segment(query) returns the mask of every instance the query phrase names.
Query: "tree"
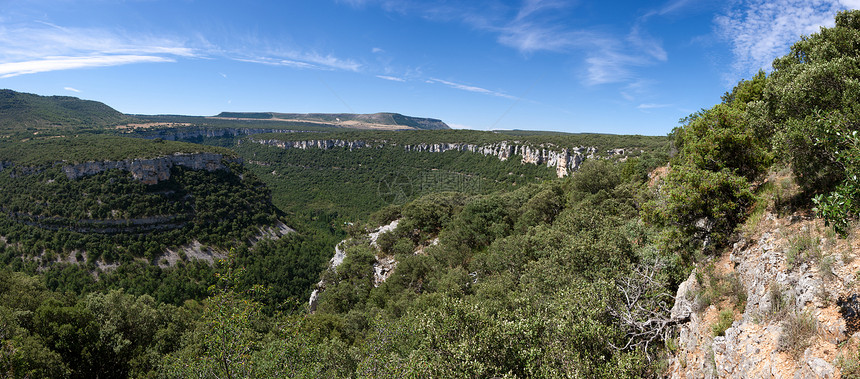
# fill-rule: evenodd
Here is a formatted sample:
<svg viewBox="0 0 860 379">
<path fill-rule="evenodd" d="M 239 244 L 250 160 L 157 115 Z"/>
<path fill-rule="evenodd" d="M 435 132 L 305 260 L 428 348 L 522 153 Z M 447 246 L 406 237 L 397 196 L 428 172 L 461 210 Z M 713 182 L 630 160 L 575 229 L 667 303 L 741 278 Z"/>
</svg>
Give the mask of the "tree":
<svg viewBox="0 0 860 379">
<path fill-rule="evenodd" d="M 860 163 L 856 133 L 860 128 L 860 11 L 854 10 L 837 13 L 835 27 L 821 29 L 819 33 L 804 37 L 792 46 L 790 53 L 773 61 L 774 72 L 765 90 L 765 98 L 768 103 L 768 117 L 777 126 L 776 147 L 782 158 L 791 163 L 798 181 L 808 193 L 819 195 L 816 199 L 818 213 L 843 231 L 848 219 L 857 213 L 860 196 L 856 174 L 860 171 Z"/>
</svg>

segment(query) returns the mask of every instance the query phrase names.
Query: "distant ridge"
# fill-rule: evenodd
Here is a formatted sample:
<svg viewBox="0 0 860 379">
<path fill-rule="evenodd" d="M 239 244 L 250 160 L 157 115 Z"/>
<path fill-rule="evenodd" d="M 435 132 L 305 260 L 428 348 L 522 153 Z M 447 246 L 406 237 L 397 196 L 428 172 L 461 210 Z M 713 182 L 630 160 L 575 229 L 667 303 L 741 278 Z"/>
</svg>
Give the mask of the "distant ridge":
<svg viewBox="0 0 860 379">
<path fill-rule="evenodd" d="M 68 96 L 42 96 L 34 94 L 18 92 L 3 88 L 0 92 L 0 128 L 7 130 L 43 129 L 61 127 L 79 127 L 100 128 L 134 120 L 130 117 L 101 102 L 81 99 Z"/>
<path fill-rule="evenodd" d="M 146 115 L 132 115 L 124 114 L 103 103 L 69 96 L 44 96 L 0 88 L 0 131 L 11 132 L 42 132 L 51 130 L 55 133 L 63 133 L 70 129 L 103 129 L 121 127 L 134 123 L 145 123 L 147 128 L 160 122 L 146 124 L 151 117 Z M 212 119 L 295 123 L 299 122 L 318 126 L 358 129 L 387 130 L 430 130 L 451 129 L 448 125 L 438 119 L 414 117 L 388 112 L 368 114 L 336 113 L 338 114 L 316 113 L 301 114 L 295 113 L 260 112 L 222 112 L 214 117 L 167 115 L 160 115 L 158 119 L 171 118 L 177 119 L 169 122 L 184 122 L 197 123 L 207 118 Z"/>
<path fill-rule="evenodd" d="M 221 118 L 247 120 L 299 121 L 323 124 L 348 128 L 371 129 L 411 129 L 430 130 L 451 129 L 448 125 L 438 119 L 413 117 L 400 114 L 387 112 L 368 114 L 336 113 L 332 114 L 324 113 L 309 113 L 305 114 L 293 113 L 261 112 L 222 112 L 213 118 Z"/>
</svg>

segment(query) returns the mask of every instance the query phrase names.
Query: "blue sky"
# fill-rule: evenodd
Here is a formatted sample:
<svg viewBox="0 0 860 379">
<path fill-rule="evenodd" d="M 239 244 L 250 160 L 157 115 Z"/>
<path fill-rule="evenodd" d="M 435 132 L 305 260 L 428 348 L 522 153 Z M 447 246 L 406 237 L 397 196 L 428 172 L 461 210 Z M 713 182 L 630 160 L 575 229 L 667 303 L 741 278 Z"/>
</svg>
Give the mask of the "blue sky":
<svg viewBox="0 0 860 379">
<path fill-rule="evenodd" d="M 823 26 L 832 26 L 836 11 L 860 7 L 860 0 L 727 0 L 608 1 L 564 0 L 420 0 L 195 1 L 191 0 L 0 0 L 0 87 L 45 95 L 68 95 L 101 101 L 125 113 L 211 115 L 224 111 L 399 113 L 415 116 L 439 118 L 454 127 L 478 129 L 523 129 L 661 135 L 670 132 L 680 118 L 714 103 L 739 80 L 769 67 L 773 58 L 786 54 L 791 43 Z"/>
</svg>

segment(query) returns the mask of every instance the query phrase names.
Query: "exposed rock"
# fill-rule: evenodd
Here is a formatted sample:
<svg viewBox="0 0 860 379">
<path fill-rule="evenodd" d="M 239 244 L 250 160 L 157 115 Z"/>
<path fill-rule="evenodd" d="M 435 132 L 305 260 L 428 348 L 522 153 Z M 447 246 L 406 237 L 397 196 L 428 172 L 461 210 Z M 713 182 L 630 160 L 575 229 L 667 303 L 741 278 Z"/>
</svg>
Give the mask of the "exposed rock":
<svg viewBox="0 0 860 379">
<path fill-rule="evenodd" d="M 377 287 L 386 281 L 396 267 L 398 262 L 392 257 L 379 254 L 379 248 L 376 242 L 381 234 L 392 231 L 396 228 L 400 220 L 395 220 L 388 224 L 366 234 L 366 239 L 363 238 L 358 240 L 352 239 L 343 240 L 335 246 L 335 254 L 330 260 L 328 270 L 335 270 L 343 262 L 347 255 L 344 249 L 345 244 L 353 244 L 357 243 L 366 244 L 378 252 L 375 256 L 376 259 L 372 266 L 374 273 L 373 286 Z M 309 309 L 311 313 L 315 312 L 321 293 L 325 290 L 327 283 L 323 280 L 319 280 L 309 299 Z M 434 240 L 433 244 L 438 241 Z"/>
<path fill-rule="evenodd" d="M 677 320 L 688 319 L 691 315 L 693 311 L 694 292 L 698 286 L 695 279 L 695 273 L 691 273 L 689 278 L 680 285 L 676 293 L 675 301 L 670 313 L 670 317 Z"/>
<path fill-rule="evenodd" d="M 400 221 L 399 219 L 393 221 L 390 223 L 381 227 L 375 231 L 368 234 L 370 241 L 371 246 L 377 249 L 379 248 L 376 242 L 381 234 L 392 231 L 396 228 Z"/>
<path fill-rule="evenodd" d="M 850 243 L 843 240 L 820 246 L 822 255 L 788 265 L 786 256 L 791 244 L 790 236 L 802 230 L 819 230 L 821 221 L 809 220 L 795 221 L 766 214 L 759 226 L 758 237 L 740 239 L 728 252 L 714 262 L 716 269 L 722 271 L 722 275 L 735 275 L 745 290 L 746 302 L 743 312 L 725 332 L 725 336 L 713 337 L 711 328 L 721 308 L 712 305 L 703 311 L 690 313 L 690 321 L 679 326 L 678 335 L 679 350 L 673 359 L 667 375 L 673 378 L 727 377 L 732 378 L 839 378 L 839 370 L 833 363 L 842 346 L 848 330 L 836 304 L 836 299 L 850 299 L 851 283 L 840 278 L 857 272 L 859 264 L 834 261 L 830 273 L 821 273 L 820 259 L 834 259 L 840 250 L 854 250 Z M 809 341 L 811 345 L 796 358 L 778 348 L 784 325 L 784 317 L 774 313 L 772 290 L 781 295 L 782 301 L 790 301 L 785 312 L 806 312 L 814 317 L 818 325 L 818 331 Z M 672 315 L 683 315 L 691 300 L 684 292 L 696 290 L 697 281 L 694 272 L 679 288 Z"/>
<path fill-rule="evenodd" d="M 404 150 L 412 152 L 429 152 L 438 153 L 450 151 L 456 151 L 477 153 L 487 156 L 493 156 L 504 162 L 514 156 L 521 156 L 521 163 L 539 165 L 544 164 L 548 167 L 555 167 L 557 176 L 563 177 L 578 169 L 586 155 L 592 159 L 597 150 L 595 147 L 579 147 L 571 149 L 540 145 L 536 147 L 527 145 L 502 141 L 502 142 L 484 145 L 480 145 L 465 143 L 424 143 L 409 145 L 401 145 Z M 397 146 L 397 144 L 386 141 L 350 141 L 338 139 L 287 141 L 276 139 L 262 139 L 252 138 L 251 142 L 287 149 L 295 148 L 302 149 L 317 148 L 321 149 L 346 148 L 350 150 L 364 148 L 391 146 Z M 624 154 L 624 149 L 614 149 L 612 154 Z"/>
<path fill-rule="evenodd" d="M 150 159 L 133 159 L 118 161 L 88 162 L 77 164 L 63 165 L 62 170 L 71 181 L 84 176 L 92 175 L 112 169 L 118 169 L 130 172 L 135 179 L 147 184 L 154 184 L 170 179 L 170 169 L 175 166 L 180 166 L 195 170 L 215 171 L 228 168 L 224 162 L 241 162 L 240 158 L 228 158 L 220 154 L 210 153 L 204 153 L 186 154 L 178 153 L 173 155 Z"/>
<path fill-rule="evenodd" d="M 817 377 L 824 378 L 830 378 L 834 377 L 835 371 L 835 367 L 821 358 L 814 358 L 809 362 L 809 366 L 812 371 Z"/>
<path fill-rule="evenodd" d="M 343 240 L 335 246 L 335 254 L 330 260 L 328 270 L 335 270 L 344 260 L 346 256 L 343 246 L 349 240 Z M 308 303 L 310 313 L 314 313 L 317 309 L 320 293 L 325 290 L 326 284 L 325 280 L 320 280 L 310 295 Z"/>
<path fill-rule="evenodd" d="M 373 264 L 374 274 L 374 287 L 377 287 L 386 281 L 393 271 L 397 265 L 397 261 L 393 257 L 383 256 L 384 257 L 377 256 L 377 261 Z"/>
</svg>

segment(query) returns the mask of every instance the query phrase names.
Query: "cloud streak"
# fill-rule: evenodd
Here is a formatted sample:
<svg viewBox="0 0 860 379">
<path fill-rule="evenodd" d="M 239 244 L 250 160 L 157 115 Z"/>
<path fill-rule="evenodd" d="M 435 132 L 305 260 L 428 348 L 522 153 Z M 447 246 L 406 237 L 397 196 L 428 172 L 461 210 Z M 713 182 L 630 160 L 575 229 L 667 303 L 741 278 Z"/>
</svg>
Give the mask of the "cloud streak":
<svg viewBox="0 0 860 379">
<path fill-rule="evenodd" d="M 351 59 L 343 59 L 330 54 L 266 47 L 255 47 L 251 44 L 245 45 L 242 49 L 227 49 L 209 43 L 203 39 L 193 44 L 182 40 L 150 35 L 140 32 L 129 34 L 117 30 L 70 28 L 42 22 L 31 22 L 22 24 L 6 25 L 0 24 L 0 78 L 51 71 L 123 65 L 138 63 L 158 63 L 175 62 L 180 59 L 207 58 L 218 57 L 254 63 L 303 69 L 338 70 L 357 72 L 362 68 L 361 64 Z"/>
<path fill-rule="evenodd" d="M 735 75 L 747 76 L 761 69 L 770 70 L 772 60 L 789 52 L 790 45 L 799 39 L 800 35 L 808 35 L 819 31 L 822 26 L 830 27 L 834 25 L 833 17 L 838 11 L 860 5 L 856 0 L 752 0 L 733 2 L 727 11 L 714 19 L 718 34 L 731 45 L 734 60 L 733 67 Z"/>
<path fill-rule="evenodd" d="M 382 79 L 392 81 L 401 82 L 405 82 L 405 79 L 397 77 L 390 76 L 384 75 L 376 75 L 376 77 Z"/>
<path fill-rule="evenodd" d="M 648 103 L 644 103 L 637 106 L 637 109 L 642 110 L 665 108 L 673 106 L 672 104 L 662 104 Z"/>
<path fill-rule="evenodd" d="M 437 83 L 441 84 L 457 89 L 465 91 L 488 95 L 510 99 L 515 100 L 519 98 L 500 92 L 494 91 L 479 87 L 452 82 L 434 78 L 427 80 L 428 83 Z"/>
<path fill-rule="evenodd" d="M 179 58 L 195 57 L 199 54 L 193 49 L 175 41 L 162 38 L 140 36 L 133 38 L 99 29 L 67 28 L 43 22 L 35 22 L 24 25 L 0 25 L 0 78 L 6 78 L 22 75 L 61 70 L 114 66 L 138 63 L 153 63 L 174 62 Z"/>
<path fill-rule="evenodd" d="M 586 84 L 595 85 L 632 80 L 634 68 L 667 61 L 668 55 L 660 41 L 647 33 L 642 24 L 647 17 L 675 12 L 688 4 L 692 0 L 674 0 L 658 10 L 653 11 L 635 23 L 628 35 L 618 35 L 571 25 L 569 16 L 577 11 L 578 0 L 525 0 L 514 6 L 491 1 L 477 1 L 355 0 L 340 0 L 354 7 L 364 7 L 375 5 L 387 11 L 403 13 L 417 13 L 427 19 L 443 22 L 460 22 L 478 30 L 494 34 L 497 42 L 527 56 L 543 52 L 567 55 L 581 59 L 584 65 L 584 80 Z"/>
<path fill-rule="evenodd" d="M 52 71 L 84 68 L 93 67 L 102 67 L 145 62 L 171 62 L 175 61 L 169 58 L 154 56 L 128 55 L 113 55 L 110 56 L 68 57 L 53 57 L 44 59 L 18 62 L 0 63 L 0 78 L 6 78 L 21 75 Z"/>
</svg>

